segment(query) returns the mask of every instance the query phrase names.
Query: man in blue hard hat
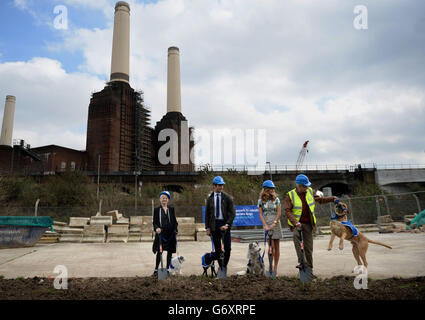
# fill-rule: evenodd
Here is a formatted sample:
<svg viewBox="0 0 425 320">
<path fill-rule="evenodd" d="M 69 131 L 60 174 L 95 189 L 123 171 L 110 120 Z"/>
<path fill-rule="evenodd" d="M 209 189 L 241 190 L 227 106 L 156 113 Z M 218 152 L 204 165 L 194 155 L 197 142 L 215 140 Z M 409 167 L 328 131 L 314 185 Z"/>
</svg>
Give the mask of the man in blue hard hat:
<svg viewBox="0 0 425 320">
<path fill-rule="evenodd" d="M 212 180 L 213 187 L 213 191 L 210 195 L 207 200 L 205 211 L 205 226 L 207 235 L 213 237 L 215 252 L 211 255 L 214 260 L 219 260 L 220 255 L 222 251 L 221 246 L 221 238 L 224 233 L 224 252 L 223 267 L 227 267 L 230 258 L 231 244 L 231 235 L 230 231 L 235 217 L 235 209 L 232 197 L 223 191 L 225 182 L 221 176 L 217 176 Z"/>
<path fill-rule="evenodd" d="M 307 265 L 313 270 L 313 231 L 316 225 L 315 207 L 316 203 L 322 204 L 336 201 L 338 198 L 334 196 L 328 197 L 321 197 L 317 195 L 311 187 L 311 183 L 306 175 L 301 174 L 297 176 L 295 181 L 296 187 L 288 192 L 285 199 L 285 214 L 288 219 L 288 224 L 293 234 L 293 239 L 298 258 L 298 261 L 301 265 L 301 253 L 299 232 L 295 229 L 301 229 L 302 231 L 306 261 Z"/>
</svg>

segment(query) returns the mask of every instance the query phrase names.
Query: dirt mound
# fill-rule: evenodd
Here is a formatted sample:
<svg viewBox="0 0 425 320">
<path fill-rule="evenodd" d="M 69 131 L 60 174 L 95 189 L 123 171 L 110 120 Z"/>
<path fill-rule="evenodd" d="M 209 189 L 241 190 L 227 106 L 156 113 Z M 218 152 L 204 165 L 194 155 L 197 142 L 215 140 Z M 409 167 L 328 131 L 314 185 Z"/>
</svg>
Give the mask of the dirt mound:
<svg viewBox="0 0 425 320">
<path fill-rule="evenodd" d="M 54 279 L 36 278 L 0 279 L 0 299 L 128 299 L 157 300 L 166 299 L 196 300 L 203 299 L 240 300 L 309 299 L 330 300 L 335 299 L 388 300 L 410 299 L 421 300 L 425 299 L 425 277 L 421 277 L 406 279 L 395 278 L 380 280 L 368 280 L 368 290 L 356 290 L 353 285 L 354 277 L 336 277 L 329 279 L 322 279 L 303 287 L 297 278 L 280 277 L 276 279 L 252 276 L 232 276 L 223 280 L 205 278 L 199 276 L 171 277 L 163 281 L 159 281 L 150 277 L 120 278 L 72 278 L 68 280 L 68 290 L 56 290 L 53 285 Z"/>
</svg>

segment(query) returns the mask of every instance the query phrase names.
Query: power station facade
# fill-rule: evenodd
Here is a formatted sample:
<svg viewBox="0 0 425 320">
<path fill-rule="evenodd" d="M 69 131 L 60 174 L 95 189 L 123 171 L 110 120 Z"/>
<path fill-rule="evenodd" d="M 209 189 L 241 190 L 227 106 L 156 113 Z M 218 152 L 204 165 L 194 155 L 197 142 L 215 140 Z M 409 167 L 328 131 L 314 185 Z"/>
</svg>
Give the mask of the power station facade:
<svg viewBox="0 0 425 320">
<path fill-rule="evenodd" d="M 143 91 L 135 91 L 130 84 L 130 5 L 123 1 L 118 1 L 115 6 L 113 38 L 110 79 L 102 91 L 92 94 L 88 109 L 86 151 L 80 151 L 54 145 L 32 148 L 19 141 L 12 146 L 13 122 L 16 98 L 7 95 L 0 141 L 0 173 L 50 173 L 79 170 L 89 172 L 98 172 L 115 174 L 148 171 L 180 171 L 189 172 L 194 171 L 193 150 L 194 145 L 192 138 L 194 127 L 188 127 L 186 119 L 182 113 L 181 101 L 180 54 L 179 48 L 173 47 L 168 48 L 167 89 L 167 112 L 153 129 L 150 125 L 150 110 L 145 104 Z M 17 153 L 24 153 L 25 164 L 14 164 L 12 157 Z M 62 160 L 55 162 L 56 157 Z"/>
</svg>

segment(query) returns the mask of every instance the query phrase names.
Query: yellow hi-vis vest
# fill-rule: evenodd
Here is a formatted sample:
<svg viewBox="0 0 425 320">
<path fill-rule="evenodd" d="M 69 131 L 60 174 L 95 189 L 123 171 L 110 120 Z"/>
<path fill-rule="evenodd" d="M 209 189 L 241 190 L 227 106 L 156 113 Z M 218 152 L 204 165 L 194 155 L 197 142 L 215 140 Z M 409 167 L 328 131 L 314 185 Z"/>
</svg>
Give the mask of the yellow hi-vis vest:
<svg viewBox="0 0 425 320">
<path fill-rule="evenodd" d="M 297 220 L 298 221 L 300 220 L 302 213 L 302 202 L 301 198 L 297 195 L 296 189 L 294 189 L 290 191 L 289 190 L 288 195 L 293 205 L 293 207 L 292 212 Z M 315 206 L 315 202 L 313 193 L 313 189 L 309 186 L 306 193 L 306 201 L 309 207 L 313 217 L 313 221 L 315 225 L 316 223 L 316 218 L 314 212 Z M 288 218 L 288 222 L 289 226 L 293 226 L 293 225 Z"/>
</svg>

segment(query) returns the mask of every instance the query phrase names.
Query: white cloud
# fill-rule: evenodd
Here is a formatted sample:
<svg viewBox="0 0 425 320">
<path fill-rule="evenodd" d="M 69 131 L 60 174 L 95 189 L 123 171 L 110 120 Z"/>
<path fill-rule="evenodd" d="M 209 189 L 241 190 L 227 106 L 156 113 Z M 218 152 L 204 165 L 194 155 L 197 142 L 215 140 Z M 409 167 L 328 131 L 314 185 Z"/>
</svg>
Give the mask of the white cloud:
<svg viewBox="0 0 425 320">
<path fill-rule="evenodd" d="M 354 3 L 331 0 L 325 2 L 309 1 L 266 1 L 257 0 L 207 1 L 164 0 L 156 3 L 136 3 L 131 0 L 131 82 L 134 89 L 144 89 L 146 102 L 152 107 L 152 126 L 165 114 L 166 92 L 167 48 L 176 44 L 181 50 L 182 93 L 183 113 L 195 128 L 267 128 L 267 161 L 294 164 L 304 140 L 310 140 L 310 151 L 306 157 L 306 162 L 314 163 L 401 162 L 414 162 L 425 163 L 425 130 L 422 123 L 425 118 L 425 71 L 422 62 L 425 39 L 423 33 L 414 31 L 424 25 L 420 11 L 414 1 L 399 2 L 392 0 L 385 3 L 367 2 L 370 14 L 368 31 L 358 31 L 352 27 Z M 44 89 L 53 79 L 62 78 L 67 83 L 79 82 L 73 91 L 75 97 L 68 102 L 66 84 L 53 85 L 57 93 L 53 99 L 63 99 L 65 109 L 79 108 L 81 132 L 71 131 L 80 136 L 79 141 L 84 141 L 86 117 L 90 91 L 102 89 L 101 80 L 109 78 L 112 35 L 113 1 L 96 1 L 65 0 L 64 3 L 77 7 L 103 10 L 110 27 L 105 29 L 74 29 L 64 35 L 63 42 L 50 45 L 57 50 L 82 51 L 85 60 L 80 67 L 81 74 L 68 74 L 53 61 L 26 62 L 21 69 L 28 70 L 32 64 L 42 64 L 46 78 L 41 85 L 36 77 L 24 80 L 36 89 L 34 94 L 46 97 L 49 91 Z M 54 105 L 50 99 L 49 106 L 39 108 L 40 112 L 49 113 Z M 64 132 L 71 127 L 64 122 Z M 21 71 L 20 79 L 24 79 L 25 71 Z M 80 143 L 77 148 L 84 148 L 85 143 Z"/>
<path fill-rule="evenodd" d="M 6 95 L 16 95 L 16 101 L 13 139 L 23 139 L 34 147 L 47 144 L 55 144 L 78 149 L 85 149 L 85 134 L 87 122 L 87 114 L 91 91 L 102 89 L 103 83 L 96 77 L 81 73 L 67 73 L 58 61 L 45 58 L 34 58 L 26 62 L 8 62 L 0 64 L 0 96 L 3 100 Z M 4 99 L 0 111 L 3 115 Z"/>
</svg>

